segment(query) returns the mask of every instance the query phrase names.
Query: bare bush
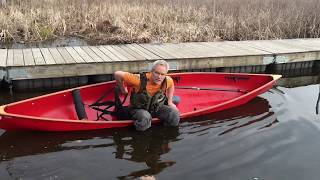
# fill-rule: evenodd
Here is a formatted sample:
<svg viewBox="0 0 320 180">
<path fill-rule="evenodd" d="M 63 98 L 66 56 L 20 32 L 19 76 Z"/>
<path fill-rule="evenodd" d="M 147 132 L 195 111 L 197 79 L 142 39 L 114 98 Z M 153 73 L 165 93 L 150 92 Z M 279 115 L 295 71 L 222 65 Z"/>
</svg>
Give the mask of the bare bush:
<svg viewBox="0 0 320 180">
<path fill-rule="evenodd" d="M 6 0 L 0 0 L 0 7 L 5 7 L 7 3 Z"/>
<path fill-rule="evenodd" d="M 199 0 L 85 0 L 12 0 L 7 4 L 7 8 L 0 9 L 0 41 L 41 41 L 62 36 L 79 36 L 96 42 L 100 44 L 146 42 L 178 42 L 201 41 L 234 40 L 270 39 L 291 38 L 307 38 L 320 37 L 320 18 L 319 14 L 320 4 L 319 0 Z"/>
</svg>

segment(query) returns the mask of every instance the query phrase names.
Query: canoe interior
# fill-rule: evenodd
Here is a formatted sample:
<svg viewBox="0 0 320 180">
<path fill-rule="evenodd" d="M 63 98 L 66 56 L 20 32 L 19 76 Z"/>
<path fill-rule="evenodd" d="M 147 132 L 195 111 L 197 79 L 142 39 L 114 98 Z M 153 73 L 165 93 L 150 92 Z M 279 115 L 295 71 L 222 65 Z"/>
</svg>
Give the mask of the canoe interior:
<svg viewBox="0 0 320 180">
<path fill-rule="evenodd" d="M 174 80 L 176 87 L 181 86 L 204 88 L 215 88 L 227 90 L 228 91 L 212 90 L 180 89 L 176 88 L 174 95 L 180 97 L 180 101 L 177 106 L 179 109 L 181 114 L 202 110 L 211 106 L 215 106 L 246 94 L 247 93 L 232 91 L 239 89 L 248 93 L 260 87 L 273 80 L 272 76 L 264 75 L 257 75 L 253 76 L 248 74 L 236 74 L 236 75 L 224 73 L 182 73 L 170 75 Z M 45 118 L 63 119 L 72 120 L 78 120 L 74 105 L 73 98 L 70 90 L 63 91 L 38 97 L 11 104 L 5 107 L 5 111 L 8 113 Z M 102 95 L 106 93 L 104 100 L 114 100 L 114 93 L 115 81 L 85 86 L 79 88 L 80 90 L 83 101 L 86 106 L 86 112 L 89 120 L 96 120 L 97 116 L 97 112 L 89 107 L 87 106 L 97 101 Z M 105 118 L 112 120 L 117 120 L 109 115 Z M 130 97 L 128 97 L 126 103 L 128 104 Z"/>
</svg>

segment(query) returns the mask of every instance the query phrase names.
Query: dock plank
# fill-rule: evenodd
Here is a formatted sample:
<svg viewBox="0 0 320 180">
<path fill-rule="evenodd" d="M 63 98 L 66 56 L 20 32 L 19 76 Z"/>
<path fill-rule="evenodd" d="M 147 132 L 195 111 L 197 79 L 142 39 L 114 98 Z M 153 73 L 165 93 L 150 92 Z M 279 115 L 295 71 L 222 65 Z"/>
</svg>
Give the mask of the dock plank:
<svg viewBox="0 0 320 180">
<path fill-rule="evenodd" d="M 68 64 L 76 63 L 76 61 L 70 54 L 66 49 L 65 47 L 57 47 L 57 49 L 63 58 L 67 65 Z"/>
<path fill-rule="evenodd" d="M 218 42 L 204 42 L 200 44 L 202 45 L 206 45 L 210 47 L 216 51 L 220 53 L 220 56 L 239 56 L 246 55 L 250 55 L 252 54 L 248 54 L 248 51 L 244 51 L 234 46 L 229 45 L 224 43 Z"/>
<path fill-rule="evenodd" d="M 174 45 L 170 43 L 162 43 L 164 44 L 160 44 L 159 47 L 160 48 L 165 51 L 175 56 L 176 58 L 181 59 L 186 58 L 190 58 L 190 56 L 185 53 L 183 53 L 180 47 L 176 48 L 175 46 L 174 48 Z"/>
<path fill-rule="evenodd" d="M 298 43 L 293 43 L 293 41 L 284 40 L 280 39 L 281 40 L 276 40 L 276 43 L 286 46 L 289 48 L 294 48 L 299 51 L 313 51 L 313 48 L 307 47 L 302 45 Z"/>
<path fill-rule="evenodd" d="M 97 54 L 95 55 L 98 55 L 103 61 L 107 62 L 111 62 L 112 60 L 112 59 L 101 51 L 98 47 L 94 46 L 90 46 L 89 48 L 94 52 Z"/>
<path fill-rule="evenodd" d="M 212 47 L 208 47 L 207 45 L 196 43 L 187 43 L 184 45 L 191 47 L 193 51 L 198 52 L 199 52 L 199 56 L 204 57 L 218 57 L 223 55 L 225 53 L 223 53 L 219 50 L 216 49 Z"/>
<path fill-rule="evenodd" d="M 169 49 L 169 50 L 166 48 L 161 44 L 151 44 L 152 48 L 156 51 L 159 52 L 164 53 L 172 57 L 172 59 L 178 59 L 182 58 L 180 55 L 175 52 L 174 52 Z"/>
<path fill-rule="evenodd" d="M 178 44 L 174 44 L 174 46 L 178 46 L 177 47 L 182 49 L 182 51 L 190 56 L 190 57 L 195 58 L 200 58 L 205 57 L 200 55 L 202 54 L 199 54 L 198 50 L 195 49 L 189 46 L 186 45 L 189 43 L 180 43 Z"/>
<path fill-rule="evenodd" d="M 34 66 L 35 64 L 35 63 L 32 51 L 29 47 L 28 49 L 23 49 L 24 61 L 25 65 L 28 66 Z"/>
<path fill-rule="evenodd" d="M 87 62 L 83 59 L 82 58 L 73 47 L 65 47 L 65 48 L 72 57 L 76 62 L 77 63 L 84 63 Z"/>
<path fill-rule="evenodd" d="M 123 61 L 121 59 L 110 51 L 109 48 L 108 48 L 105 46 L 98 46 L 98 50 L 99 49 L 107 56 L 113 61 Z"/>
<path fill-rule="evenodd" d="M 126 45 L 122 45 L 134 52 L 138 54 L 147 60 L 153 59 L 152 56 L 148 55 L 150 54 L 144 53 L 144 52 L 140 50 L 136 47 L 133 45 L 137 45 L 135 44 L 124 44 Z"/>
<path fill-rule="evenodd" d="M 180 54 L 178 53 L 180 52 L 173 52 L 172 49 L 168 48 L 169 47 L 162 45 L 164 44 L 159 44 L 154 46 L 156 47 L 156 48 L 162 51 L 167 53 L 168 54 L 169 54 L 174 57 L 176 58 L 174 59 L 183 59 L 184 57 Z"/>
<path fill-rule="evenodd" d="M 271 54 L 270 52 L 254 48 L 250 46 L 248 46 L 244 43 L 240 41 L 225 41 L 227 42 L 222 42 L 224 46 L 222 47 L 229 48 L 237 48 L 237 51 L 240 52 L 240 55 L 258 55 L 267 54 Z"/>
<path fill-rule="evenodd" d="M 137 44 L 127 44 L 126 46 L 133 50 L 134 51 L 145 57 L 149 60 L 153 60 L 164 59 L 159 56 L 150 51 L 149 51 L 146 49 Z"/>
<path fill-rule="evenodd" d="M 208 47 L 204 47 L 203 45 L 195 44 L 197 43 L 188 42 L 190 43 L 185 43 L 184 45 L 189 48 L 189 49 L 193 51 L 198 52 L 198 55 L 201 57 L 212 57 L 217 56 L 216 52 L 215 54 L 212 54 L 212 49 Z"/>
<path fill-rule="evenodd" d="M 221 47 L 222 46 L 215 43 L 201 42 L 197 43 L 201 46 L 206 47 L 210 50 L 209 51 L 217 53 L 220 56 L 233 56 L 237 53 L 234 52 Z"/>
<path fill-rule="evenodd" d="M 60 53 L 57 48 L 49 48 L 49 50 L 52 56 L 53 56 L 56 63 L 57 64 L 65 64 L 65 60 L 64 59 Z"/>
<path fill-rule="evenodd" d="M 14 50 L 12 49 L 8 49 L 7 60 L 7 66 L 9 67 L 14 65 Z"/>
<path fill-rule="evenodd" d="M 319 41 L 312 39 L 291 39 L 289 40 L 279 40 L 279 42 L 292 45 L 295 46 L 296 46 L 304 50 L 317 51 L 319 51 L 320 49 L 320 41 Z"/>
<path fill-rule="evenodd" d="M 14 52 L 13 66 L 23 66 L 25 65 L 24 60 L 22 49 L 14 49 L 14 50 L 13 54 Z"/>
<path fill-rule="evenodd" d="M 8 50 L 6 49 L 0 49 L 0 67 L 5 67 L 7 64 L 7 60 Z"/>
<path fill-rule="evenodd" d="M 74 49 L 85 62 L 97 62 L 89 56 L 80 46 L 75 46 Z"/>
<path fill-rule="evenodd" d="M 263 40 L 259 41 L 245 41 L 244 44 L 246 44 L 255 48 L 273 53 L 281 54 L 286 53 L 293 53 L 301 51 L 303 49 L 293 46 L 295 45 L 289 45 L 281 43 L 277 40 L 270 41 L 266 40 Z"/>
<path fill-rule="evenodd" d="M 39 48 L 31 48 L 33 54 L 35 65 L 45 65 L 46 63 Z"/>
<path fill-rule="evenodd" d="M 229 44 L 222 42 L 206 42 L 202 44 L 206 44 L 220 51 L 226 53 L 221 56 L 236 56 L 253 55 L 270 54 L 269 52 L 260 50 L 247 46 L 231 44 Z M 248 48 L 243 48 L 243 47 L 247 47 Z"/>
<path fill-rule="evenodd" d="M 42 52 L 43 57 L 45 60 L 46 64 L 50 65 L 51 64 L 56 64 L 56 63 L 48 48 L 40 48 L 41 54 Z"/>
<path fill-rule="evenodd" d="M 189 51 L 188 51 L 189 49 L 184 46 L 179 45 L 172 43 L 165 43 L 161 45 L 164 46 L 174 52 L 178 52 L 183 58 L 191 58 L 195 56 Z"/>
<path fill-rule="evenodd" d="M 164 59 L 176 59 L 176 57 L 158 48 L 157 48 L 155 44 L 141 44 L 140 46 L 152 52 L 158 56 Z"/>
<path fill-rule="evenodd" d="M 122 54 L 122 53 L 118 51 L 118 50 L 113 47 L 115 46 L 107 45 L 105 46 L 103 46 L 103 47 L 112 53 L 112 54 L 116 56 L 119 61 L 128 61 L 131 60 L 127 57 L 123 55 Z"/>
<path fill-rule="evenodd" d="M 110 46 L 123 56 L 130 61 L 131 60 L 132 61 L 133 60 L 137 60 L 137 58 L 136 58 L 129 53 L 127 52 L 123 49 L 118 46 L 120 45 L 112 45 Z"/>
<path fill-rule="evenodd" d="M 206 51 L 204 51 L 204 49 L 199 50 L 198 48 L 200 47 L 196 46 L 198 47 L 194 47 L 189 43 L 181 43 L 177 46 L 181 46 L 186 51 L 190 54 L 191 57 L 193 54 L 193 58 L 199 58 L 208 57 L 205 55 Z"/>
<path fill-rule="evenodd" d="M 136 51 L 134 51 L 127 46 L 123 45 L 119 45 L 119 49 L 120 48 L 127 53 L 131 55 L 134 59 L 135 60 L 146 60 L 147 58 L 140 54 Z"/>
<path fill-rule="evenodd" d="M 81 47 L 83 50 L 84 51 L 95 61 L 93 62 L 104 62 L 104 60 L 97 55 L 93 50 L 92 52 L 92 49 L 87 46 L 83 46 Z"/>
</svg>

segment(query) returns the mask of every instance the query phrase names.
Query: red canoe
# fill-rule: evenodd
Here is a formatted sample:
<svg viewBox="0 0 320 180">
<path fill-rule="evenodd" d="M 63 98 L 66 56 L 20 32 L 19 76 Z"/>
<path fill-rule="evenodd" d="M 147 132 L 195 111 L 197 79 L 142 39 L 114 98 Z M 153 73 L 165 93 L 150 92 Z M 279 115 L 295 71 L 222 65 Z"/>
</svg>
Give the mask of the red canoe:
<svg viewBox="0 0 320 180">
<path fill-rule="evenodd" d="M 97 116 L 100 112 L 87 106 L 94 103 L 100 98 L 104 100 L 114 100 L 114 93 L 115 81 L 95 84 L 79 87 L 80 92 L 85 108 L 88 120 L 79 120 L 74 103 L 74 97 L 71 92 L 76 88 L 57 92 L 13 103 L 6 105 L 0 106 L 0 128 L 8 130 L 23 130 L 46 131 L 79 131 L 132 126 L 133 120 L 118 120 L 114 117 L 110 115 L 105 115 L 97 120 Z M 179 97 L 180 101 L 177 105 L 181 115 L 181 121 L 187 118 L 203 115 L 231 108 L 246 103 L 260 94 L 265 92 L 270 89 L 281 76 L 278 75 L 231 73 L 177 73 L 169 75 L 174 79 L 175 85 L 175 96 Z M 159 123 L 159 119 L 153 118 L 152 124 Z"/>
</svg>

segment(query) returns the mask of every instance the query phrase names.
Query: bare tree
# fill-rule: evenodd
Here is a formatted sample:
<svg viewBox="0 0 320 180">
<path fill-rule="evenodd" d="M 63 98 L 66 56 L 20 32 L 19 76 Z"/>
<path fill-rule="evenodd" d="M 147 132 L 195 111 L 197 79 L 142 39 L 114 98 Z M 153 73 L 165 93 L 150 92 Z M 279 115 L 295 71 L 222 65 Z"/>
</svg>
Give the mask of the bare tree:
<svg viewBox="0 0 320 180">
<path fill-rule="evenodd" d="M 5 7 L 7 3 L 7 0 L 0 0 L 0 7 Z"/>
</svg>

